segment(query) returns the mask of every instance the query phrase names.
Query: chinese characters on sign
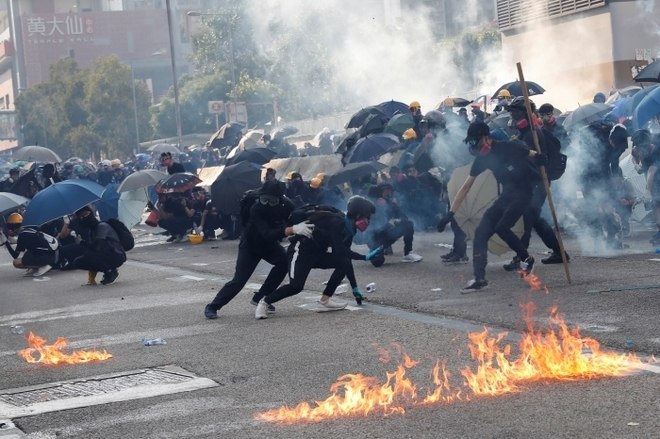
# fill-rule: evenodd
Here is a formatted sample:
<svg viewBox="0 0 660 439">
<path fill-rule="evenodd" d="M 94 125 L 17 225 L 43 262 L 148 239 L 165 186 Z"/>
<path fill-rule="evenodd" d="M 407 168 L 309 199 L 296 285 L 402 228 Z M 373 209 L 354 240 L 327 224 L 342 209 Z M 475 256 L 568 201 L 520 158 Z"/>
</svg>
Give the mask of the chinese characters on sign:
<svg viewBox="0 0 660 439">
<path fill-rule="evenodd" d="M 93 42 L 94 22 L 92 18 L 84 18 L 77 14 L 68 14 L 66 15 L 54 15 L 49 17 L 37 16 L 30 16 L 25 19 L 26 41 L 29 44 L 51 44 L 81 42 Z"/>
</svg>

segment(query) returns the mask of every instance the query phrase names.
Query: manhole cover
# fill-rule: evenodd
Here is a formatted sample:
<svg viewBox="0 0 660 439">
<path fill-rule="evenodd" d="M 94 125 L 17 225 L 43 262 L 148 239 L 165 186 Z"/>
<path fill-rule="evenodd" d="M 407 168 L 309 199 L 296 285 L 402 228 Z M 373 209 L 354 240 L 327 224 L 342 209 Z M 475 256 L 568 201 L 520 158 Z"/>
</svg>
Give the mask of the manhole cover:
<svg viewBox="0 0 660 439">
<path fill-rule="evenodd" d="M 217 386 L 216 382 L 196 375 L 177 366 L 164 366 L 74 380 L 0 391 L 0 418 L 13 418 L 88 406 L 182 392 Z"/>
</svg>

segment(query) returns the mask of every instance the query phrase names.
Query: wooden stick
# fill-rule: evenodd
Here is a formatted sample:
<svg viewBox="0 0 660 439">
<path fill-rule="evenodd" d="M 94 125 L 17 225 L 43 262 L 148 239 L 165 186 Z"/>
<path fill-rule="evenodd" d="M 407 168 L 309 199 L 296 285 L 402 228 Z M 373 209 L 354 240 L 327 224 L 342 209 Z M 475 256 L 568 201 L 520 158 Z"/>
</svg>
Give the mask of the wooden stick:
<svg viewBox="0 0 660 439">
<path fill-rule="evenodd" d="M 555 230 L 555 234 L 560 247 L 560 251 L 565 272 L 568 283 L 571 283 L 571 279 L 567 260 L 563 242 L 556 213 L 545 166 L 539 166 L 541 174 L 547 196 L 548 204 L 554 222 Z M 535 148 L 538 153 L 542 153 L 539 142 L 538 135 L 533 123 L 533 118 L 528 89 L 524 77 L 521 63 L 517 62 L 517 68 L 522 92 L 525 99 L 525 105 L 531 128 L 532 136 Z"/>
</svg>

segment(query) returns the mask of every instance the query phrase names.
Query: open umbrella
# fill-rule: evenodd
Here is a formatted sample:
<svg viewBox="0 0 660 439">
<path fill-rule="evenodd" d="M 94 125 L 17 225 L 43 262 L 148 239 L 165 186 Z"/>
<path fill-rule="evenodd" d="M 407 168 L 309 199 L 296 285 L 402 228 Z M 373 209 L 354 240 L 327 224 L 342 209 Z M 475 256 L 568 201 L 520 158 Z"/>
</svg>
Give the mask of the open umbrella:
<svg viewBox="0 0 660 439">
<path fill-rule="evenodd" d="M 278 154 L 274 151 L 265 147 L 258 147 L 237 152 L 228 162 L 230 165 L 245 161 L 261 165 L 267 163 Z"/>
<path fill-rule="evenodd" d="M 371 114 L 366 118 L 364 123 L 359 129 L 359 133 L 360 137 L 364 137 L 370 134 L 374 134 L 383 132 L 388 121 L 388 117 L 378 114 Z"/>
<path fill-rule="evenodd" d="M 491 171 L 487 171 L 480 174 L 476 179 L 471 189 L 458 210 L 455 213 L 455 218 L 458 224 L 470 239 L 474 239 L 475 231 L 484 213 L 492 204 L 498 195 L 498 185 Z M 468 176 L 472 165 L 470 164 L 455 169 L 452 174 L 448 183 L 447 188 L 450 199 L 454 199 L 458 191 Z M 488 248 L 490 252 L 497 255 L 501 255 L 511 250 L 507 245 L 499 236 L 495 235 L 488 241 Z M 523 232 L 523 221 L 521 217 L 513 228 L 514 233 L 520 237 Z"/>
<path fill-rule="evenodd" d="M 154 169 L 147 169 L 143 170 L 137 171 L 127 176 L 122 182 L 117 189 L 117 192 L 123 192 L 130 191 L 154 185 L 168 176 L 167 173 Z"/>
<path fill-rule="evenodd" d="M 464 107 L 468 105 L 473 102 L 473 101 L 458 97 L 447 97 L 440 103 L 436 106 L 436 110 L 440 110 L 441 108 L 448 107 Z"/>
<path fill-rule="evenodd" d="M 520 81 L 517 81 L 504 84 L 497 89 L 491 98 L 493 100 L 497 99 L 498 95 L 501 90 L 506 90 L 510 92 L 512 96 L 523 96 L 521 85 Z M 538 84 L 530 81 L 526 81 L 529 96 L 543 94 L 546 90 Z"/>
<path fill-rule="evenodd" d="M 628 108 L 626 109 L 628 114 L 632 115 L 635 109 L 648 94 L 654 90 L 660 87 L 660 84 L 655 84 L 644 88 L 639 91 L 633 95 L 628 101 Z"/>
<path fill-rule="evenodd" d="M 56 219 L 73 213 L 85 206 L 98 200 L 101 198 L 105 188 L 97 183 L 89 180 L 79 179 L 67 180 L 53 184 L 38 192 L 33 198 L 26 209 L 23 219 L 23 225 L 39 226 Z"/>
<path fill-rule="evenodd" d="M 660 82 L 660 59 L 658 59 L 644 67 L 633 79 L 637 82 Z"/>
<path fill-rule="evenodd" d="M 190 190 L 203 181 L 194 174 L 185 172 L 187 173 L 177 173 L 170 175 L 154 185 L 157 193 L 181 193 Z"/>
<path fill-rule="evenodd" d="M 169 152 L 173 154 L 180 154 L 180 151 L 175 145 L 171 144 L 156 144 L 147 148 L 147 151 L 153 153 L 160 154 L 164 152 Z"/>
<path fill-rule="evenodd" d="M 61 158 L 52 150 L 48 148 L 34 145 L 35 146 L 27 146 L 20 148 L 13 153 L 12 157 L 14 161 L 23 160 L 35 162 L 50 163 L 62 162 Z"/>
<path fill-rule="evenodd" d="M 370 161 L 370 162 L 349 163 L 345 167 L 333 174 L 328 176 L 328 186 L 331 187 L 356 180 L 367 175 L 374 174 L 387 167 L 385 164 L 375 161 Z"/>
<path fill-rule="evenodd" d="M 381 110 L 387 118 L 391 118 L 396 114 L 410 114 L 410 110 L 408 105 L 402 102 L 392 100 L 390 101 L 386 101 L 379 104 L 375 106 L 377 108 Z"/>
<path fill-rule="evenodd" d="M 148 201 L 148 196 L 145 188 L 138 189 L 127 191 L 121 193 L 118 202 L 118 219 L 121 221 L 130 229 L 141 222 L 143 213 Z"/>
<path fill-rule="evenodd" d="M 111 218 L 117 218 L 118 214 L 118 203 L 120 195 L 117 191 L 117 184 L 111 183 L 106 186 L 101 198 L 96 206 L 99 217 L 101 221 L 105 221 Z"/>
<path fill-rule="evenodd" d="M 362 109 L 352 115 L 345 127 L 346 128 L 358 128 L 363 125 L 367 118 L 371 114 L 378 114 L 386 116 L 383 110 L 375 106 L 369 106 Z"/>
<path fill-rule="evenodd" d="M 602 103 L 589 103 L 579 107 L 570 113 L 563 122 L 563 127 L 567 130 L 590 124 L 589 123 L 600 121 L 605 115 L 611 111 L 612 107 L 609 105 Z"/>
<path fill-rule="evenodd" d="M 8 212 L 15 210 L 20 207 L 25 205 L 31 201 L 28 198 L 8 192 L 0 192 L 0 215 L 3 215 Z"/>
<path fill-rule="evenodd" d="M 240 200 L 245 191 L 257 188 L 261 186 L 261 166 L 246 161 L 225 167 L 216 180 L 211 186 L 211 197 L 213 205 L 221 212 L 226 215 L 235 215 L 240 213 Z"/>
<path fill-rule="evenodd" d="M 243 123 L 237 122 L 231 122 L 225 124 L 217 131 L 212 135 L 209 141 L 212 148 L 220 148 L 226 146 L 236 146 L 239 135 L 242 131 L 245 126 Z"/>
<path fill-rule="evenodd" d="M 399 137 L 408 129 L 414 127 L 414 123 L 413 119 L 412 114 L 408 112 L 409 113 L 405 113 L 394 115 L 387 123 L 384 130 L 385 133 L 389 133 Z"/>
<path fill-rule="evenodd" d="M 633 113 L 633 129 L 639 129 L 644 128 L 648 121 L 652 119 L 655 115 L 660 114 L 660 86 L 646 95 L 635 109 Z"/>
<path fill-rule="evenodd" d="M 399 141 L 397 137 L 391 134 L 383 133 L 377 133 L 362 138 L 357 141 L 347 157 L 347 161 L 350 163 L 375 160 L 383 154 L 396 147 L 399 145 Z"/>
<path fill-rule="evenodd" d="M 271 133 L 271 137 L 274 139 L 278 138 L 279 140 L 297 133 L 299 131 L 298 128 L 291 126 L 286 126 L 284 127 L 278 128 Z"/>
<path fill-rule="evenodd" d="M 607 104 L 612 104 L 615 102 L 625 98 L 634 96 L 638 92 L 642 90 L 642 88 L 638 86 L 629 86 L 621 89 L 618 89 L 609 96 L 605 102 Z"/>
</svg>

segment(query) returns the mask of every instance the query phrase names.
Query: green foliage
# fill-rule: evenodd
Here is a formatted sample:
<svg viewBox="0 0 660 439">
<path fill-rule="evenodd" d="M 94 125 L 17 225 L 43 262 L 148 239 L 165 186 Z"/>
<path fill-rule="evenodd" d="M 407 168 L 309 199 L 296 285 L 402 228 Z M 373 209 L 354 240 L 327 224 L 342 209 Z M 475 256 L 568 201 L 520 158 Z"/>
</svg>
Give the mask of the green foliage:
<svg viewBox="0 0 660 439">
<path fill-rule="evenodd" d="M 483 55 L 487 53 L 492 53 L 496 51 L 501 51 L 501 35 L 499 31 L 495 30 L 487 30 L 487 31 L 467 33 L 463 33 L 455 39 L 448 41 L 451 46 L 453 54 L 453 63 L 465 74 L 470 74 L 472 84 L 476 86 L 479 81 L 479 77 L 480 67 L 483 63 Z"/>
</svg>

